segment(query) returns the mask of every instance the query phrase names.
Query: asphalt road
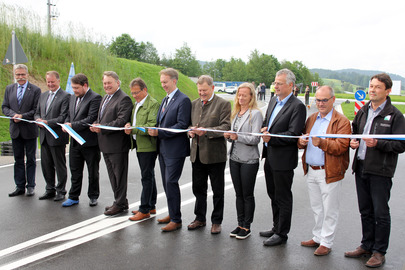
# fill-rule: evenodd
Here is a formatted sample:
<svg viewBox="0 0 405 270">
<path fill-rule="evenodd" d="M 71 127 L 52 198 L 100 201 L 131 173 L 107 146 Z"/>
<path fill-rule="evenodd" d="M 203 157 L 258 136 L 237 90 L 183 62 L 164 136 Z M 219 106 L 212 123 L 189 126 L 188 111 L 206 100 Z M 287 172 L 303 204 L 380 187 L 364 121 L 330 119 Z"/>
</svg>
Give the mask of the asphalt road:
<svg viewBox="0 0 405 270">
<path fill-rule="evenodd" d="M 225 213 L 221 235 L 211 235 L 209 221 L 206 227 L 196 231 L 188 231 L 186 227 L 193 219 L 194 197 L 191 190 L 191 164 L 187 158 L 180 183 L 182 199 L 183 228 L 175 232 L 162 233 L 156 219 L 167 215 L 166 201 L 161 184 L 160 172 L 157 163 L 156 170 L 158 193 L 157 214 L 149 219 L 138 222 L 129 222 L 130 212 L 114 217 L 103 216 L 104 207 L 112 203 L 113 197 L 104 162 L 100 162 L 101 194 L 98 207 L 89 207 L 86 194 L 87 186 L 85 182 L 79 205 L 63 209 L 60 202 L 48 201 L 39 201 L 38 197 L 44 192 L 45 184 L 41 171 L 40 163 L 37 162 L 37 184 L 35 197 L 22 196 L 11 198 L 6 195 L 14 189 L 12 165 L 0 165 L 1 183 L 0 200 L 1 206 L 0 211 L 0 269 L 197 269 L 365 269 L 366 258 L 350 259 L 344 257 L 343 253 L 358 246 L 361 238 L 361 230 L 353 175 L 348 171 L 343 182 L 343 191 L 341 195 L 340 218 L 334 245 L 330 254 L 324 257 L 317 257 L 313 255 L 314 248 L 300 247 L 300 242 L 312 238 L 311 231 L 314 223 L 301 162 L 295 171 L 293 188 L 294 204 L 292 226 L 288 241 L 285 245 L 274 247 L 266 247 L 261 243 L 266 239 L 259 236 L 259 231 L 270 229 L 272 224 L 270 202 L 266 192 L 262 162 L 258 174 L 255 191 L 256 203 L 255 219 L 252 225 L 252 236 L 243 241 L 229 237 L 229 233 L 237 226 L 234 192 L 228 169 L 226 175 Z M 386 264 L 380 269 L 405 269 L 405 259 L 402 254 L 405 238 L 402 231 L 405 221 L 404 198 L 405 191 L 404 172 L 405 156 L 401 155 L 394 182 L 391 199 L 392 228 L 390 245 L 386 258 Z M 131 211 L 138 208 L 141 188 L 139 169 L 135 152 L 131 152 L 128 195 Z M 208 200 L 208 221 L 212 208 L 212 196 Z M 312 107 L 309 113 L 316 110 Z"/>
</svg>

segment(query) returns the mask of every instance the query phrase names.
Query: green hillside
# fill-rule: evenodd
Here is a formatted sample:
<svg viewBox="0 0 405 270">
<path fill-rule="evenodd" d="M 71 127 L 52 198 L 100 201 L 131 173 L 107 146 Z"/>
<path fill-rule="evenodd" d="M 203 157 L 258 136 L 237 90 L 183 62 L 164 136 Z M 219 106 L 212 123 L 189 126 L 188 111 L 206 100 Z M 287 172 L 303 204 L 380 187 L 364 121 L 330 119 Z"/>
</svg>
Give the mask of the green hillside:
<svg viewBox="0 0 405 270">
<path fill-rule="evenodd" d="M 12 30 L 16 31 L 16 35 L 20 42 L 28 59 L 28 63 L 24 63 L 28 66 L 30 76 L 29 81 L 40 86 L 43 91 L 47 90 L 45 82 L 45 73 L 50 70 L 55 70 L 59 72 L 61 76 L 61 87 L 65 89 L 71 62 L 74 63 L 76 74 L 80 72 L 88 76 L 90 87 L 97 92 L 104 96 L 104 91 L 102 85 L 102 75 L 104 71 L 111 70 L 115 71 L 119 75 L 121 82 L 121 87 L 126 93 L 130 94 L 129 84 L 132 79 L 139 77 L 145 80 L 150 94 L 160 102 L 166 94 L 160 85 L 159 72 L 163 67 L 135 61 L 113 57 L 110 54 L 103 44 L 96 44 L 91 42 L 79 40 L 74 37 L 65 38 L 42 35 L 39 30 L 34 31 L 30 26 L 31 22 L 25 18 L 23 22 L 17 21 L 11 26 L 8 20 L 11 18 L 20 17 L 21 10 L 15 10 L 0 3 L 0 56 L 1 62 L 4 58 L 11 39 Z M 2 103 L 6 86 L 14 82 L 12 71 L 12 65 L 1 65 L 0 72 L 0 103 Z M 191 100 L 197 98 L 198 94 L 196 86 L 186 75 L 180 74 L 178 85 L 179 89 L 190 97 Z M 0 120 L 0 141 L 8 140 L 8 120 Z M 32 20 L 36 19 L 34 15 L 30 14 Z"/>
</svg>

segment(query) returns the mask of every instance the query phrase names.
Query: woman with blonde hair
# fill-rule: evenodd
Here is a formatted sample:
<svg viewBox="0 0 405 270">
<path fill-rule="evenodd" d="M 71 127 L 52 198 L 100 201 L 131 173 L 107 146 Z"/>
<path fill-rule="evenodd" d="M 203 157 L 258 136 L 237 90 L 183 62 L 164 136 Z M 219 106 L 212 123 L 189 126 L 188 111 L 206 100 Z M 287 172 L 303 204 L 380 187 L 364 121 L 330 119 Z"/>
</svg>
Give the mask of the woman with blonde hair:
<svg viewBox="0 0 405 270">
<path fill-rule="evenodd" d="M 259 133 L 263 122 L 263 116 L 257 105 L 255 89 L 251 83 L 243 83 L 238 88 L 234 103 L 234 108 L 231 115 L 232 126 L 231 127 L 231 132 L 224 133 L 224 137 L 232 143 L 229 153 L 230 157 L 230 171 L 236 195 L 236 203 L 238 227 L 230 233 L 230 236 L 239 239 L 245 239 L 251 235 L 250 226 L 253 220 L 255 207 L 254 190 L 257 172 L 259 167 L 259 152 L 258 145 L 260 141 L 260 137 L 246 134 L 247 133 Z"/>
</svg>

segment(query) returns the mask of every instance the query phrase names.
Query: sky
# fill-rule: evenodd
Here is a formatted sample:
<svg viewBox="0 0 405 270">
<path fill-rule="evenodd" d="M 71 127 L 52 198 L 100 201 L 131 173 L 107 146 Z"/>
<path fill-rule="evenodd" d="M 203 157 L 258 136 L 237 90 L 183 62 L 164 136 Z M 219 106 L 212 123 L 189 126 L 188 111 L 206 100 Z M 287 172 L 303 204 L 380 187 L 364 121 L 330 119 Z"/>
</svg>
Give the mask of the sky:
<svg viewBox="0 0 405 270">
<path fill-rule="evenodd" d="M 172 55 L 186 43 L 199 61 L 214 61 L 219 58 L 229 61 L 231 57 L 240 58 L 247 62 L 252 51 L 256 49 L 261 53 L 273 55 L 280 61 L 300 61 L 309 68 L 321 68 L 335 70 L 349 68 L 369 70 L 378 70 L 405 76 L 405 1 L 399 0 L 378 1 L 374 0 L 295 0 L 285 1 L 263 0 L 215 0 L 196 1 L 184 0 L 119 0 L 113 1 L 99 0 L 95 1 L 85 0 L 52 0 L 60 15 L 53 23 L 55 29 L 61 29 L 67 25 L 79 30 L 70 32 L 74 35 L 85 35 L 100 42 L 108 43 L 114 38 L 124 33 L 128 34 L 138 42 L 152 42 L 160 54 Z M 16 2 L 21 6 L 37 13 L 46 22 L 47 0 L 0 0 L 0 2 L 12 5 Z"/>
</svg>

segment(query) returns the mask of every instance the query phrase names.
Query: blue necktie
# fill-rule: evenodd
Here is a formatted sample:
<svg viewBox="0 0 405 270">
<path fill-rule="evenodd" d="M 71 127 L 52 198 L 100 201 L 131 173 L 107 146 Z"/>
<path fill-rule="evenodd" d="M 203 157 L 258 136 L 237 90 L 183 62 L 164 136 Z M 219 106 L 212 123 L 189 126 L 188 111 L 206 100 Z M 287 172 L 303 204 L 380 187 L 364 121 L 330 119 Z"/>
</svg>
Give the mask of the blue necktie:
<svg viewBox="0 0 405 270">
<path fill-rule="evenodd" d="M 20 105 L 22 100 L 23 94 L 23 86 L 19 86 L 18 93 L 17 92 L 17 97 L 18 105 Z"/>
</svg>

